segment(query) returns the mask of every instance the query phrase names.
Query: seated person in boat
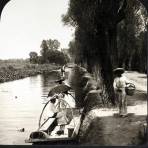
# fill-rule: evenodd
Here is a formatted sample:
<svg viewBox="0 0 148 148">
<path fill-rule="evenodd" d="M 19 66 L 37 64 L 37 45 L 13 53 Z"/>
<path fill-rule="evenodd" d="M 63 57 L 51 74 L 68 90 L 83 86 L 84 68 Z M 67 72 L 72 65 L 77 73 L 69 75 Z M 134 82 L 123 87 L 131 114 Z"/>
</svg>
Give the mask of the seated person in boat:
<svg viewBox="0 0 148 148">
<path fill-rule="evenodd" d="M 59 103 L 59 95 L 55 95 L 54 97 L 50 98 L 49 108 L 51 113 L 52 113 L 52 117 L 56 118 L 57 122 L 57 124 L 60 128 L 58 132 L 57 130 L 57 134 L 59 135 L 64 134 L 65 126 L 65 125 L 69 124 L 70 120 L 70 119 L 67 115 L 66 109 L 65 111 L 64 108 L 66 107 L 61 106 L 63 105 Z"/>
</svg>

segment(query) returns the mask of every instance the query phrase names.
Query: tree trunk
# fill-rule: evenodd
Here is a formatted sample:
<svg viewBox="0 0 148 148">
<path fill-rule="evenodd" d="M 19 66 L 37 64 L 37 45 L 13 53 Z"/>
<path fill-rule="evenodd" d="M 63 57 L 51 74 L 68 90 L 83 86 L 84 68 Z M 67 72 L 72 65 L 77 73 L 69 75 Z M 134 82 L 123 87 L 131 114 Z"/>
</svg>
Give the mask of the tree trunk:
<svg viewBox="0 0 148 148">
<path fill-rule="evenodd" d="M 106 28 L 102 27 L 104 26 L 98 25 L 98 33 L 96 37 L 96 42 L 95 42 L 97 46 L 95 46 L 100 48 L 96 51 L 97 53 L 95 54 L 93 59 L 95 59 L 95 55 L 99 55 L 99 57 L 97 57 L 98 61 L 97 63 L 99 63 L 101 76 L 101 80 L 103 80 L 103 83 L 101 84 L 105 84 L 101 87 L 105 88 L 102 90 L 104 90 L 104 94 L 107 98 L 108 101 L 108 99 L 114 104 L 115 104 L 114 97 L 113 80 L 113 74 L 112 70 L 113 70 L 112 66 L 112 62 L 110 57 L 109 46 L 107 45 L 110 45 L 108 41 L 109 41 L 108 39 L 109 37 L 107 33 L 106 35 Z M 96 64 L 95 62 L 94 65 Z"/>
<path fill-rule="evenodd" d="M 108 36 L 109 40 L 109 49 L 111 57 L 111 61 L 114 69 L 115 68 L 118 67 L 118 61 L 119 63 L 118 59 L 118 55 L 117 44 L 117 25 L 112 26 L 110 29 L 109 27 L 108 34 L 109 38 Z"/>
<path fill-rule="evenodd" d="M 132 63 L 133 55 L 131 54 L 128 61 L 128 70 L 132 70 Z"/>
</svg>

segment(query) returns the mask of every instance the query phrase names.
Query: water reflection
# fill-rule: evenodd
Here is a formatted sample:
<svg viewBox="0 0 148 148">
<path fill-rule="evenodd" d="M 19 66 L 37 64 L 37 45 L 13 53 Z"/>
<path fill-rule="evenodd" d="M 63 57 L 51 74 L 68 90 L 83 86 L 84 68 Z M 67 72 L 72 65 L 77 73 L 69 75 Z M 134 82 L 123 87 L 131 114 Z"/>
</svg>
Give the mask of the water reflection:
<svg viewBox="0 0 148 148">
<path fill-rule="evenodd" d="M 49 74 L 47 74 L 41 75 L 41 81 L 42 95 L 42 99 L 46 99 L 49 91 L 51 87 L 54 87 L 56 85 L 54 81 L 60 79 L 60 74 L 59 73 L 55 71 L 56 72 L 53 72 Z"/>
<path fill-rule="evenodd" d="M 54 83 L 50 83 L 54 80 L 58 78 L 54 75 L 37 75 L 39 76 L 35 76 L 13 81 L 0 84 L 0 136 L 0 144 L 8 144 L 6 145 L 12 144 L 16 144 L 14 145 L 20 144 L 24 145 L 26 143 L 23 141 L 27 138 L 30 133 L 38 128 L 38 121 L 43 105 L 44 99 L 47 97 L 41 97 L 47 94 L 51 87 L 55 85 Z M 25 128 L 25 132 L 21 133 L 17 131 L 21 128 Z"/>
</svg>

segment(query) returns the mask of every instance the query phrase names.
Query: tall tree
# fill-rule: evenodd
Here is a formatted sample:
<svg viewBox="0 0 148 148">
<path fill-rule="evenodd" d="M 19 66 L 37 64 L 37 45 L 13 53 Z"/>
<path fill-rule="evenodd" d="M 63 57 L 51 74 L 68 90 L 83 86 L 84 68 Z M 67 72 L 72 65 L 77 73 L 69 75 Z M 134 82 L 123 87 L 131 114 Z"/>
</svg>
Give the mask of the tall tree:
<svg viewBox="0 0 148 148">
<path fill-rule="evenodd" d="M 126 15 L 125 19 L 118 25 L 118 49 L 119 65 L 124 67 L 127 69 L 132 70 L 133 65 L 135 69 L 134 61 L 133 63 L 134 58 L 137 58 L 137 63 L 138 61 L 139 63 L 139 65 L 144 57 L 147 56 L 142 54 L 146 53 L 146 49 L 145 45 L 144 40 L 146 29 L 147 16 L 145 8 L 141 5 L 139 1 L 135 0 L 128 0 L 127 2 Z M 139 66 L 139 70 L 144 68 L 141 67 L 141 69 Z M 136 57 L 139 55 L 140 59 Z M 145 66 L 146 62 L 142 64 L 143 66 L 144 64 Z M 145 51 L 143 51 L 144 49 Z"/>
<path fill-rule="evenodd" d="M 48 61 L 48 48 L 47 41 L 45 40 L 43 40 L 40 47 L 41 47 L 41 51 L 40 51 L 42 58 L 41 59 L 41 63 L 47 63 Z"/>
<path fill-rule="evenodd" d="M 38 63 L 38 54 L 35 52 L 30 52 L 29 54 L 30 58 L 30 62 L 34 64 L 37 63 Z"/>
<path fill-rule="evenodd" d="M 55 40 L 50 39 L 46 41 L 47 43 L 48 49 L 51 50 L 57 50 L 60 46 L 60 42 L 58 40 L 54 39 Z"/>
<path fill-rule="evenodd" d="M 76 29 L 75 36 L 75 41 L 77 45 L 77 52 L 79 56 L 77 60 L 77 62 L 82 64 L 86 66 L 89 72 L 94 73 L 95 70 L 97 79 L 99 78 L 102 82 L 102 86 L 104 91 L 104 96 L 108 99 L 110 99 L 114 104 L 114 93 L 112 85 L 113 81 L 113 77 L 112 73 L 113 67 L 116 67 L 118 59 L 117 58 L 117 42 L 116 38 L 117 34 L 117 25 L 125 16 L 126 0 L 74 0 L 70 0 L 69 6 L 67 14 L 63 17 L 63 21 L 67 24 L 74 25 Z"/>
<path fill-rule="evenodd" d="M 41 63 L 53 63 L 60 64 L 62 65 L 67 63 L 68 61 L 69 63 L 69 58 L 66 54 L 66 53 L 63 52 L 58 50 L 58 49 L 60 46 L 60 42 L 58 40 L 54 39 L 55 40 L 50 39 L 48 40 L 43 40 L 41 46 L 41 52 L 40 50 L 41 55 L 40 59 Z"/>
<path fill-rule="evenodd" d="M 77 49 L 75 40 L 73 38 L 73 40 L 69 42 L 68 47 L 69 45 L 68 52 L 69 56 L 70 54 L 71 61 L 73 61 L 74 62 L 76 58 L 76 53 Z"/>
</svg>

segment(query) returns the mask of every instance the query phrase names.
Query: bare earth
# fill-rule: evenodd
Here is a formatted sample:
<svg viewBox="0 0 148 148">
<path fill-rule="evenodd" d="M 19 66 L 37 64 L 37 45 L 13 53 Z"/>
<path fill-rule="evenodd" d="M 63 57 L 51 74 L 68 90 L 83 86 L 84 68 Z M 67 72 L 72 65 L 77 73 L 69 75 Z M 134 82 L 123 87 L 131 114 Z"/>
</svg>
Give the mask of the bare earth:
<svg viewBox="0 0 148 148">
<path fill-rule="evenodd" d="M 88 114 L 83 123 L 83 126 L 81 134 L 83 134 L 82 138 L 81 139 L 81 144 L 85 145 L 89 144 L 93 145 L 93 144 L 109 146 L 117 146 L 136 145 L 143 144 L 142 141 L 144 138 L 144 129 L 146 129 L 147 107 L 147 78 L 146 74 L 141 74 L 137 72 L 126 72 L 125 75 L 131 82 L 135 84 L 136 88 L 136 93 L 132 96 L 127 96 L 128 108 L 128 116 L 123 118 L 119 117 L 118 114 L 119 111 L 117 107 L 113 108 L 102 108 L 98 109 L 98 108 L 91 110 Z"/>
</svg>

